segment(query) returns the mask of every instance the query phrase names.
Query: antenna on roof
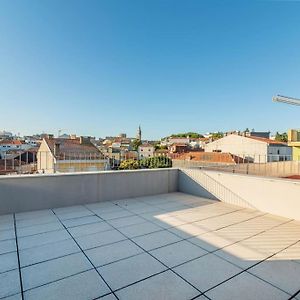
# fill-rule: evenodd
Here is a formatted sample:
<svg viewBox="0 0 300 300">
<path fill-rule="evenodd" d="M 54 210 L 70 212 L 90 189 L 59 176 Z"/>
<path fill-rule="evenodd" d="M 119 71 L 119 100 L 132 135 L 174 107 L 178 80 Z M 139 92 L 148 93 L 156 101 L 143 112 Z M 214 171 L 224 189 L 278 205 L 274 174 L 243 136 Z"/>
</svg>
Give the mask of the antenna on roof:
<svg viewBox="0 0 300 300">
<path fill-rule="evenodd" d="M 275 102 L 279 102 L 293 105 L 300 106 L 300 99 L 284 96 L 281 95 L 277 95 L 272 98 L 272 100 Z"/>
</svg>

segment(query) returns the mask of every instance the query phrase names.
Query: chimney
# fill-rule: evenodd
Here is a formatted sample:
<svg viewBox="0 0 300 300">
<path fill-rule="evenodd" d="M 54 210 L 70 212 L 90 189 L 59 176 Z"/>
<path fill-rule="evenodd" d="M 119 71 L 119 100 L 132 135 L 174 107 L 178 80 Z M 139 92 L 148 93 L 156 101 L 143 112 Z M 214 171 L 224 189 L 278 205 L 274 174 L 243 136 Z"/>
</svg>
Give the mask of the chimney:
<svg viewBox="0 0 300 300">
<path fill-rule="evenodd" d="M 56 142 L 54 144 L 54 155 L 55 157 L 59 155 L 60 145 L 60 143 Z"/>
<path fill-rule="evenodd" d="M 87 137 L 81 136 L 80 139 L 80 144 L 90 144 L 91 142 L 90 141 L 90 137 L 89 136 Z"/>
</svg>

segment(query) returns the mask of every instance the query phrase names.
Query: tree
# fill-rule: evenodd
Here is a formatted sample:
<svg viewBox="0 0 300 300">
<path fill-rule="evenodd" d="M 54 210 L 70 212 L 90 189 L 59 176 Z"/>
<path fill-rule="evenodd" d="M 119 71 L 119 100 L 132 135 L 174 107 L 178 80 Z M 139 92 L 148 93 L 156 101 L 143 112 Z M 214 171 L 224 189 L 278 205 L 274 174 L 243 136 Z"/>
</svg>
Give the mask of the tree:
<svg viewBox="0 0 300 300">
<path fill-rule="evenodd" d="M 203 135 L 200 134 L 195 132 L 187 132 L 185 133 L 181 133 L 173 134 L 170 136 L 174 138 L 178 137 L 181 138 L 179 137 L 185 138 L 189 137 L 190 138 L 203 138 Z"/>
<path fill-rule="evenodd" d="M 275 138 L 276 141 L 284 142 L 288 142 L 288 136 L 286 132 L 282 133 L 282 134 L 278 132 L 277 131 Z"/>
<path fill-rule="evenodd" d="M 151 168 L 149 169 L 156 168 L 165 168 L 172 167 L 172 161 L 170 158 L 162 156 L 158 156 L 158 157 L 145 158 L 145 159 L 140 160 L 140 167 L 143 168 Z"/>
<path fill-rule="evenodd" d="M 223 132 L 214 132 L 216 133 L 212 133 L 212 139 L 213 141 L 218 139 L 223 138 L 224 135 Z"/>
<path fill-rule="evenodd" d="M 134 139 L 131 144 L 132 149 L 136 151 L 138 150 L 138 147 L 143 143 L 138 139 Z"/>
<path fill-rule="evenodd" d="M 139 169 L 140 167 L 139 162 L 137 160 L 129 159 L 127 160 L 122 161 L 119 167 L 120 170 L 128 170 Z"/>
</svg>

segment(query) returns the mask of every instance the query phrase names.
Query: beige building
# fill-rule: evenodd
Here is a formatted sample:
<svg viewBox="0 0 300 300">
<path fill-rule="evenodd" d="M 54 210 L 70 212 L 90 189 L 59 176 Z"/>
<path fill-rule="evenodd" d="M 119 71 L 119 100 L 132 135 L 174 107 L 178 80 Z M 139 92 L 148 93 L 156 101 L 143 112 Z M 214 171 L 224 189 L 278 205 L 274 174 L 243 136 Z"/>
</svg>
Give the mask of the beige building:
<svg viewBox="0 0 300 300">
<path fill-rule="evenodd" d="M 106 168 L 107 161 L 97 147 L 92 144 L 89 138 L 72 136 L 70 139 L 64 139 L 50 137 L 44 138 L 37 153 L 37 171 L 40 173 L 55 173 L 78 172 L 98 171 L 105 170 Z"/>
<path fill-rule="evenodd" d="M 234 134 L 232 134 L 205 145 L 205 152 L 224 152 L 233 154 L 239 157 L 244 158 L 248 160 L 257 163 L 292 160 L 292 148 L 287 145 L 287 143 L 277 141 L 265 138 L 251 136 L 247 137 Z"/>
<path fill-rule="evenodd" d="M 155 156 L 154 155 L 154 153 L 155 149 L 153 145 L 149 144 L 143 144 L 138 147 L 138 155 L 139 159 L 147 158 Z"/>
</svg>

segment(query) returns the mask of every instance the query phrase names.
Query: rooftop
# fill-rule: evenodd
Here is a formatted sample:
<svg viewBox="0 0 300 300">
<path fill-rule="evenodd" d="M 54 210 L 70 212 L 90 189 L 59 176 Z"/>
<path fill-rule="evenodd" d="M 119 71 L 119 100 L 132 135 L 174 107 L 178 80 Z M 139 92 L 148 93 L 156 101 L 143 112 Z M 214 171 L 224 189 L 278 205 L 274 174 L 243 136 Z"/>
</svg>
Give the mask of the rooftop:
<svg viewBox="0 0 300 300">
<path fill-rule="evenodd" d="M 288 299 L 300 290 L 300 222 L 295 221 L 254 210 L 200 197 L 175 192 L 171 193 L 117 200 L 81 205 L 4 215 L 0 216 L 0 299 L 130 299 L 267 299 Z M 300 299 L 299 293 L 295 299 Z"/>
</svg>

